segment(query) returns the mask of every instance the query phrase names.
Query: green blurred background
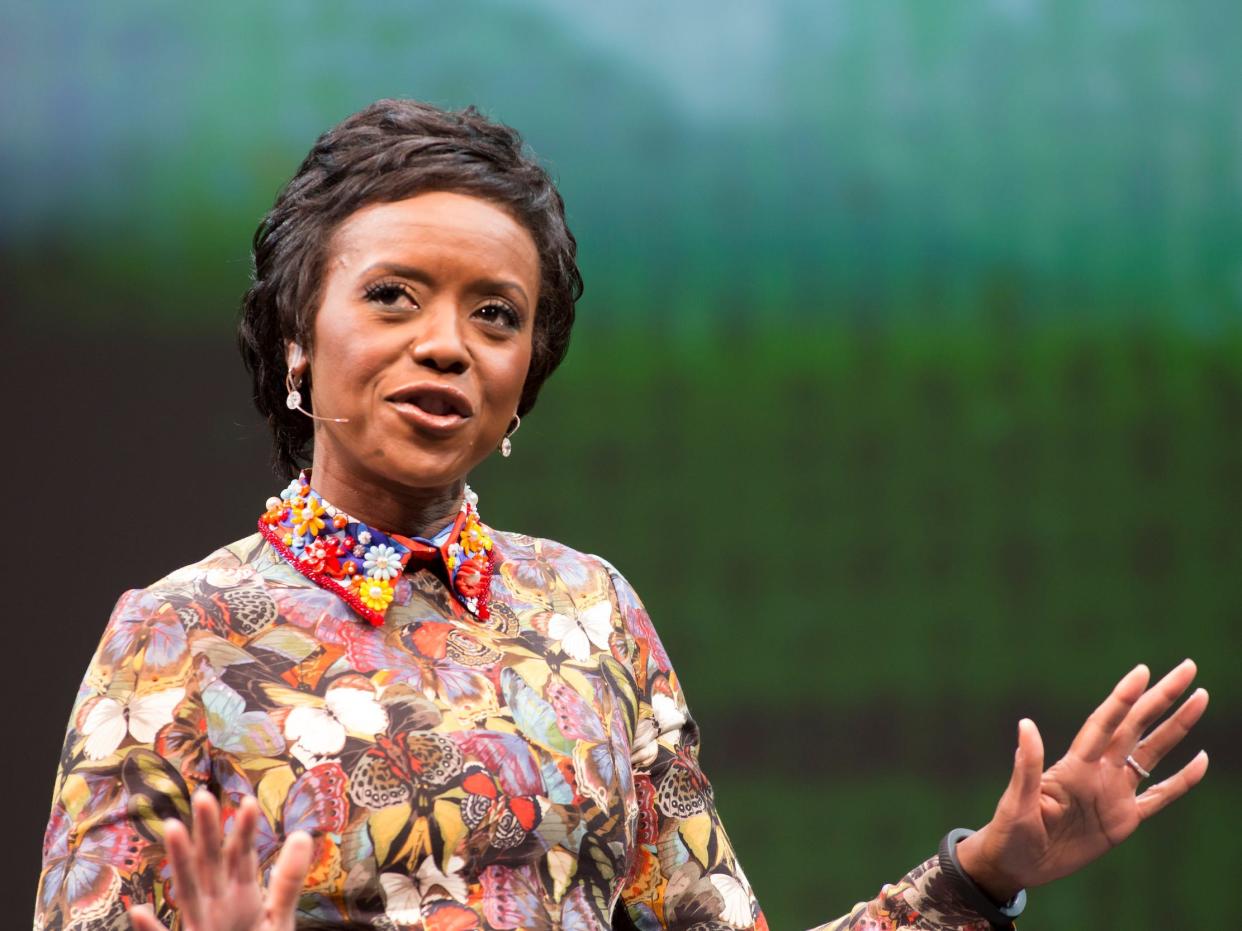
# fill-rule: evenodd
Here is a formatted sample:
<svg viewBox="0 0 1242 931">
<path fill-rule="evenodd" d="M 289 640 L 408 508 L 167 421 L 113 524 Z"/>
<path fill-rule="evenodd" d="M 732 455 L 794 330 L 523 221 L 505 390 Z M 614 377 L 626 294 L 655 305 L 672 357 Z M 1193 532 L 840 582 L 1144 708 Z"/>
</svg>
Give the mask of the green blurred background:
<svg viewBox="0 0 1242 931">
<path fill-rule="evenodd" d="M 77 0 L 4 10 L 0 244 L 11 446 L 8 514 L 19 560 L 43 560 L 44 582 L 14 585 L 12 691 L 29 721 L 29 762 L 17 768 L 15 874 L 31 898 L 57 750 L 75 687 L 115 597 L 246 533 L 276 483 L 231 338 L 254 226 L 319 132 L 379 96 L 405 96 L 481 110 L 520 129 L 561 184 L 587 284 L 571 354 L 516 437 L 514 458 L 487 463 L 473 479 L 490 524 L 551 537 L 610 558 L 642 593 L 685 683 L 726 823 L 774 929 L 803 927 L 838 915 L 931 853 L 948 827 L 984 823 L 1007 778 L 1019 716 L 1034 716 L 1054 757 L 1115 680 L 1138 660 L 1161 671 L 1191 654 L 1213 698 L 1207 719 L 1161 774 L 1207 747 L 1214 762 L 1205 784 L 1097 865 L 1032 895 L 1023 929 L 1232 927 L 1231 885 L 1242 872 L 1239 660 L 1242 656 L 1242 256 L 1242 7 L 1231 0 L 716 2 L 581 4 L 572 2 L 95 4 Z"/>
</svg>

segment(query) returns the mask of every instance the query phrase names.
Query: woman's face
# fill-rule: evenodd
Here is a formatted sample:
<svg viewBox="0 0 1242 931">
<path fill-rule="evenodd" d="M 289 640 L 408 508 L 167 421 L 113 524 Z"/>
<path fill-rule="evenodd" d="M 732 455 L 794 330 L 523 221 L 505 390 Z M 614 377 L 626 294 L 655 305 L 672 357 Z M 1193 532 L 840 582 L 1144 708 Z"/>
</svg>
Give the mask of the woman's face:
<svg viewBox="0 0 1242 931">
<path fill-rule="evenodd" d="M 528 230 L 503 209 L 476 196 L 432 191 L 400 201 L 367 206 L 350 215 L 338 228 L 330 245 L 321 304 L 314 319 L 309 371 L 315 413 L 321 417 L 348 418 L 348 423 L 315 423 L 315 470 L 339 480 L 420 490 L 453 486 L 496 448 L 515 415 L 530 362 L 540 275 L 538 250 Z"/>
</svg>

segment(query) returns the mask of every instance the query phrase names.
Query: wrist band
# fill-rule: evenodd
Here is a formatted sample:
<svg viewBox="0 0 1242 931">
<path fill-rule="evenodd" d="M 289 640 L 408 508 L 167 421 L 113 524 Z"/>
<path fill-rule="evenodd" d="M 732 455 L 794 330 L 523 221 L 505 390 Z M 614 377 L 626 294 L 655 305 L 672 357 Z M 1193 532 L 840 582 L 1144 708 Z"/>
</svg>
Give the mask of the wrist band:
<svg viewBox="0 0 1242 931">
<path fill-rule="evenodd" d="M 1025 907 L 1027 898 L 1026 889 L 1021 890 L 1007 903 L 998 905 L 980 888 L 961 866 L 956 853 L 957 843 L 976 832 L 958 827 L 952 830 L 942 839 L 939 849 L 939 863 L 942 870 L 959 881 L 967 904 L 995 926 L 1001 928 L 1010 928 L 1013 920 L 1021 914 Z"/>
</svg>

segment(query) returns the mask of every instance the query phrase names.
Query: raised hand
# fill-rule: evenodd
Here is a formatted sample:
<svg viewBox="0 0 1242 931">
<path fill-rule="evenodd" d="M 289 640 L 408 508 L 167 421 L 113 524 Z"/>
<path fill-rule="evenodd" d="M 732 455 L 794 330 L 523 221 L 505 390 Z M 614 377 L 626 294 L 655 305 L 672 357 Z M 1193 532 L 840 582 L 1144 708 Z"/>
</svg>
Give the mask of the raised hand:
<svg viewBox="0 0 1242 931">
<path fill-rule="evenodd" d="M 192 798 L 194 835 L 177 820 L 165 822 L 166 840 L 184 931 L 294 931 L 296 904 L 310 865 L 312 840 L 304 831 L 289 834 L 273 866 L 266 895 L 261 887 L 255 845 L 256 828 L 260 812 L 254 797 L 246 797 L 239 806 L 235 826 L 227 839 L 223 838 L 218 804 L 209 792 L 199 789 Z M 146 904 L 128 910 L 135 931 L 167 931 Z"/>
<path fill-rule="evenodd" d="M 989 824 L 958 844 L 961 867 L 998 902 L 1008 901 L 1020 888 L 1038 886 L 1074 872 L 1126 839 L 1144 821 L 1194 787 L 1207 771 L 1208 757 L 1203 750 L 1177 772 L 1136 795 L 1142 776 L 1126 759 L 1129 755 L 1141 769 L 1152 773 L 1167 753 L 1181 741 L 1208 707 L 1208 692 L 1198 688 L 1177 710 L 1144 738 L 1143 733 L 1169 709 L 1197 674 L 1194 662 L 1186 660 L 1148 690 L 1149 670 L 1142 663 L 1120 680 L 1108 698 L 1088 717 L 1065 756 L 1044 772 L 1043 742 L 1033 720 L 1020 721 L 1013 774 Z"/>
</svg>

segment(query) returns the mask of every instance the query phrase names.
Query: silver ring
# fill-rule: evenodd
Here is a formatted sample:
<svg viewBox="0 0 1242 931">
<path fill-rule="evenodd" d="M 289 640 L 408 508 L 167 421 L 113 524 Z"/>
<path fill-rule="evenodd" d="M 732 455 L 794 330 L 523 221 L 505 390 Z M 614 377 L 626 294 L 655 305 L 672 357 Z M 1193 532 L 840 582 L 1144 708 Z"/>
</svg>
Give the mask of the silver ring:
<svg viewBox="0 0 1242 931">
<path fill-rule="evenodd" d="M 1151 774 L 1146 770 L 1136 761 L 1132 755 L 1127 755 L 1124 762 L 1139 776 L 1141 780 L 1150 778 Z"/>
</svg>

